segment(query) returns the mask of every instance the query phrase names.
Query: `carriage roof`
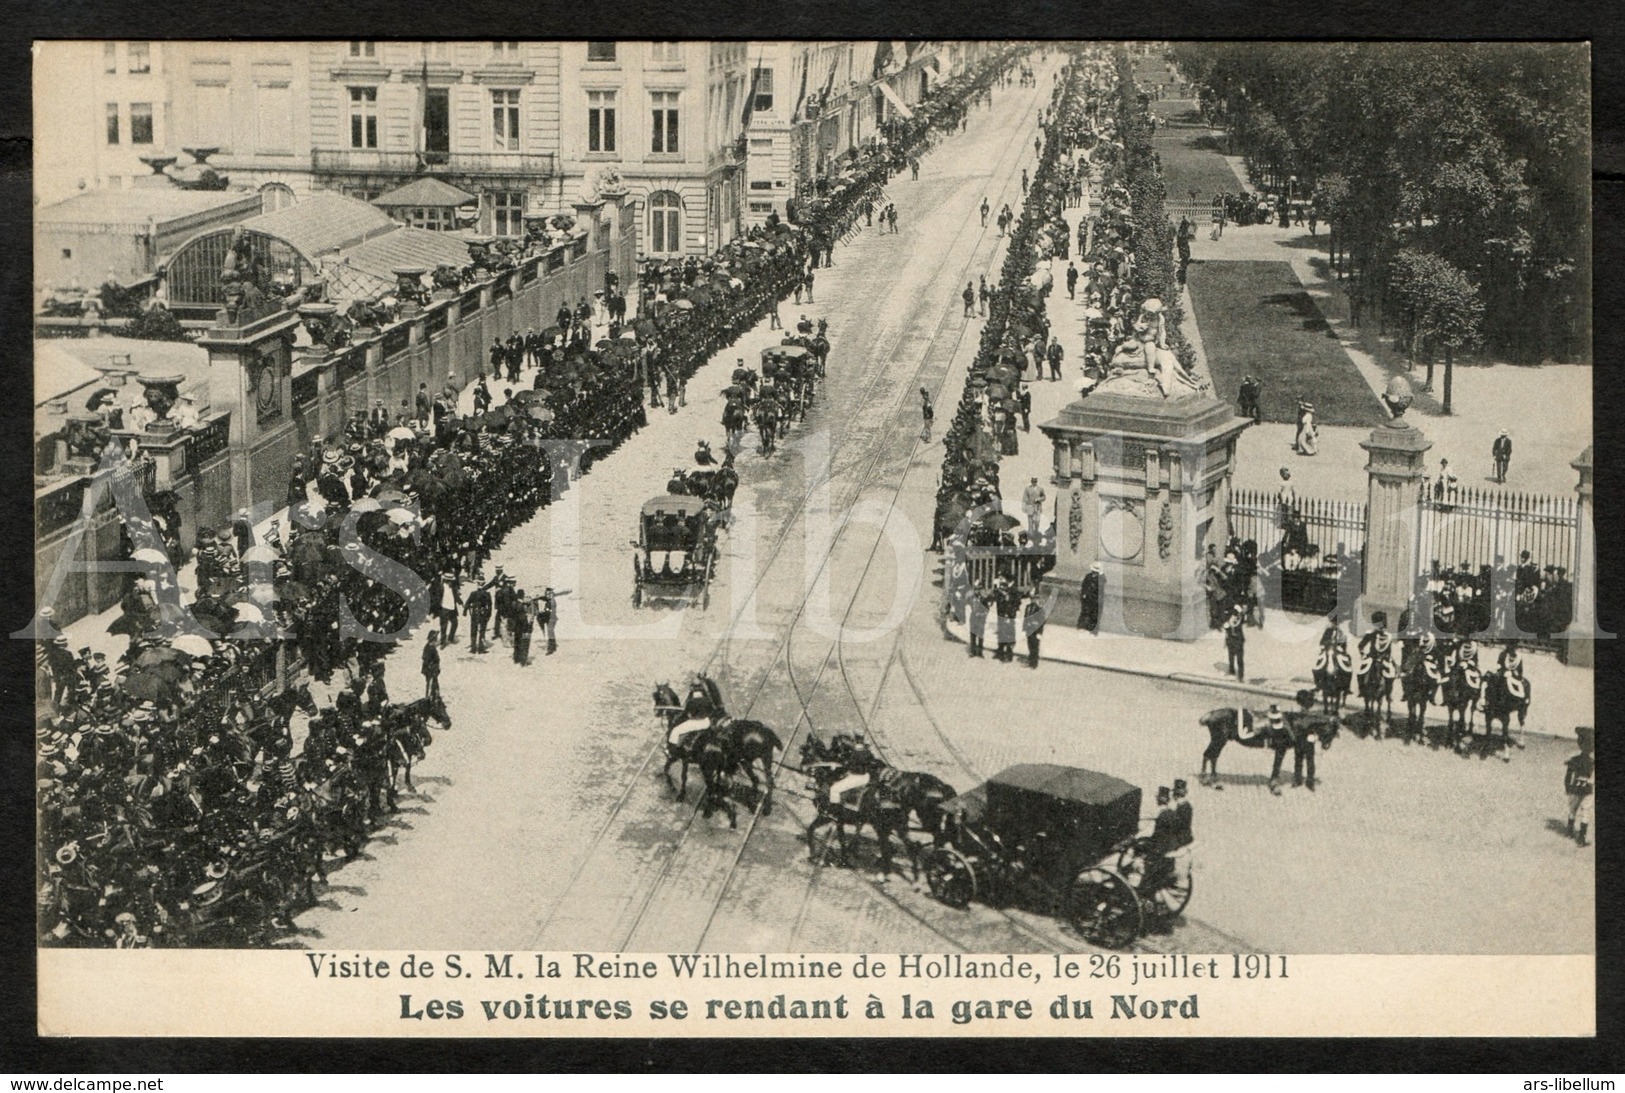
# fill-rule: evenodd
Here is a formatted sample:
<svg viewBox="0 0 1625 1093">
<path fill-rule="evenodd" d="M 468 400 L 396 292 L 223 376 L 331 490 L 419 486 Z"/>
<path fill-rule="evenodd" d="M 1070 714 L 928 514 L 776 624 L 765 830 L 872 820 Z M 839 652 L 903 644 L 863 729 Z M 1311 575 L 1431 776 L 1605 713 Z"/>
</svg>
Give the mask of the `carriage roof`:
<svg viewBox="0 0 1625 1093">
<path fill-rule="evenodd" d="M 688 495 L 664 494 L 650 499 L 643 504 L 641 512 L 644 517 L 655 517 L 665 515 L 695 516 L 704 513 L 705 503 L 702 499 Z"/>
<path fill-rule="evenodd" d="M 982 786 L 956 798 L 947 806 L 974 822 L 978 821 L 1003 836 L 1022 836 L 1043 833 L 1071 849 L 1065 856 L 1069 862 L 1103 857 L 1117 841 L 1134 836 L 1138 830 L 1141 793 L 1139 787 L 1104 773 L 1055 764 L 1020 764 L 1001 771 Z"/>
<path fill-rule="evenodd" d="M 761 354 L 764 361 L 771 358 L 786 359 L 804 359 L 812 355 L 810 350 L 803 346 L 791 344 L 782 344 L 763 349 Z"/>
</svg>

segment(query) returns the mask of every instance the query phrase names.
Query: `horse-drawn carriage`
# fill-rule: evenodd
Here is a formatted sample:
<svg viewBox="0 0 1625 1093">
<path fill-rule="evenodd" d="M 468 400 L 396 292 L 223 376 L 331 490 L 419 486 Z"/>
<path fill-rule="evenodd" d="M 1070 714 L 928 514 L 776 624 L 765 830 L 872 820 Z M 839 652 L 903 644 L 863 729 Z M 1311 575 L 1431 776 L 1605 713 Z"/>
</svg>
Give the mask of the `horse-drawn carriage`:
<svg viewBox="0 0 1625 1093">
<path fill-rule="evenodd" d="M 683 495 L 663 494 L 648 501 L 642 506 L 639 523 L 639 538 L 635 544 L 633 605 L 640 608 L 646 598 L 685 603 L 698 602 L 703 609 L 709 606 L 709 583 L 715 567 L 716 522 L 713 509 L 701 498 Z"/>
<path fill-rule="evenodd" d="M 776 389 L 788 418 L 799 420 L 804 418 L 813 398 L 818 370 L 818 359 L 811 349 L 799 344 L 788 343 L 765 348 L 761 354 L 762 389 Z"/>
<path fill-rule="evenodd" d="M 1062 915 L 1087 941 L 1111 947 L 1124 947 L 1143 935 L 1149 923 L 1170 919 L 1182 912 L 1192 893 L 1190 871 L 1139 834 L 1141 789 L 1103 773 L 1052 764 L 1024 764 L 1007 768 L 984 784 L 944 804 L 943 842 L 929 851 L 924 865 L 931 892 L 941 902 L 960 909 L 976 898 L 995 904 L 1024 904 Z"/>
</svg>

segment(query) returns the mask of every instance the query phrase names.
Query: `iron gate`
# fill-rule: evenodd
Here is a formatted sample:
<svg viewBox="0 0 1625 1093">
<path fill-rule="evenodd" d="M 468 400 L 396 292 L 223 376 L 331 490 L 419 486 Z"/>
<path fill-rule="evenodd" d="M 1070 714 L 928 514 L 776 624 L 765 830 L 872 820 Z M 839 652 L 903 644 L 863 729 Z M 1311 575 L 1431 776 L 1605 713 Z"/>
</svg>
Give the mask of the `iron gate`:
<svg viewBox="0 0 1625 1093">
<path fill-rule="evenodd" d="M 1283 610 L 1323 615 L 1336 609 L 1339 586 L 1349 568 L 1363 565 L 1367 516 L 1365 503 L 1301 497 L 1292 512 L 1284 512 L 1276 497 L 1261 490 L 1233 489 L 1227 511 L 1231 536 L 1256 545 L 1261 563 L 1280 566 Z"/>
</svg>

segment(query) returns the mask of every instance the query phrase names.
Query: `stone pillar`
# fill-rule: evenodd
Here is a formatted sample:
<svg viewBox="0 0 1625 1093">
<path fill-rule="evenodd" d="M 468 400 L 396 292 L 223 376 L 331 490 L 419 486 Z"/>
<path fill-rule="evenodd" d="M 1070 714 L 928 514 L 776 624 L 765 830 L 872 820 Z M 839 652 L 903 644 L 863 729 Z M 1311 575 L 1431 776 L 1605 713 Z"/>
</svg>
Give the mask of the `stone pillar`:
<svg viewBox="0 0 1625 1093">
<path fill-rule="evenodd" d="M 1400 416 L 1378 425 L 1361 445 L 1368 453 L 1368 495 L 1362 594 L 1358 614 L 1362 630 L 1370 625 L 1372 612 L 1385 611 L 1391 628 L 1397 626 L 1400 613 L 1412 604 L 1420 589 L 1418 551 L 1419 518 L 1418 493 L 1424 474 L 1425 455 L 1432 446 L 1423 433 Z M 1420 623 L 1432 617 L 1426 606 L 1415 617 Z"/>
<path fill-rule="evenodd" d="M 1586 668 L 1594 668 L 1594 645 L 1598 636 L 1595 601 L 1598 578 L 1593 505 L 1593 447 L 1588 446 L 1578 459 L 1570 464 L 1578 473 L 1577 492 L 1576 537 L 1572 574 L 1573 616 L 1561 653 L 1564 664 Z"/>
<path fill-rule="evenodd" d="M 253 481 L 269 482 L 269 468 L 256 476 L 254 462 L 283 458 L 283 464 L 275 473 L 284 475 L 291 444 L 276 442 L 293 429 L 291 406 L 291 343 L 300 321 L 297 313 L 282 311 L 241 326 L 221 322 L 197 341 L 209 353 L 211 410 L 216 414 L 231 413 L 228 444 L 231 472 L 230 507 L 233 511 L 253 505 Z M 205 514 L 205 520 L 218 522 L 230 513 Z"/>
<path fill-rule="evenodd" d="M 1066 407 L 1057 419 L 1039 426 L 1056 447 L 1057 522 L 1057 565 L 1044 583 L 1057 600 L 1051 615 L 1070 625 L 1076 623 L 1078 587 L 1092 565 L 1100 564 L 1108 591 L 1102 607 L 1100 630 L 1192 641 L 1207 630 L 1205 592 L 1193 574 L 1208 541 L 1223 540 L 1235 438 L 1250 422 L 1236 416 L 1228 404 L 1197 396 L 1171 399 L 1099 391 Z"/>
</svg>

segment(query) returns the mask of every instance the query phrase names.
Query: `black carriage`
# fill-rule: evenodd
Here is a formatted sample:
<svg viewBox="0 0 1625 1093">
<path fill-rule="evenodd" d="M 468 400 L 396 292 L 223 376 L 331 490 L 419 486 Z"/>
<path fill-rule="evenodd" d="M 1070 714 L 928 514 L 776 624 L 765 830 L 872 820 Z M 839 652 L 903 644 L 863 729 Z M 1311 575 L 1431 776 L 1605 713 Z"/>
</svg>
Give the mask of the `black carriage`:
<svg viewBox="0 0 1625 1093">
<path fill-rule="evenodd" d="M 787 411 L 797 419 L 803 418 L 813 398 L 817 365 L 817 359 L 811 350 L 800 344 L 782 344 L 765 348 L 761 354 L 764 387 L 771 383 L 782 395 Z"/>
<path fill-rule="evenodd" d="M 1191 895 L 1190 871 L 1167 859 L 1139 834 L 1141 789 L 1114 777 L 1085 769 L 1049 764 L 1021 764 L 1002 771 L 984 784 L 953 799 L 944 806 L 946 840 L 929 852 L 924 865 L 931 892 L 942 903 L 962 909 L 974 898 L 993 905 L 1023 905 L 1061 916 L 1091 943 L 1121 949 L 1142 936 L 1151 924 L 1173 918 L 1183 911 Z"/>
<path fill-rule="evenodd" d="M 716 527 L 713 511 L 701 498 L 667 493 L 645 502 L 640 513 L 639 538 L 635 544 L 633 605 L 640 608 L 646 600 L 661 600 L 684 604 L 698 602 L 703 609 L 709 606 L 709 584 L 715 568 Z"/>
</svg>

